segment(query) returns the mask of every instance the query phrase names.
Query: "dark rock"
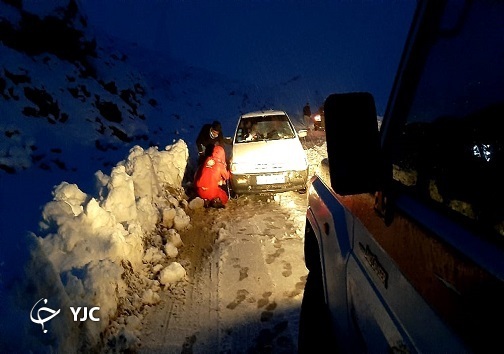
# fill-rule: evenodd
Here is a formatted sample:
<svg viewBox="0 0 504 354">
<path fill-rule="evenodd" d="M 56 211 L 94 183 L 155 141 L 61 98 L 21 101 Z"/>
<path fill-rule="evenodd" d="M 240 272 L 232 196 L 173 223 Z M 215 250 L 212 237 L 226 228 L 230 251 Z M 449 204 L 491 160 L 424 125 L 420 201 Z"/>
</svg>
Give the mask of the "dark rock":
<svg viewBox="0 0 504 354">
<path fill-rule="evenodd" d="M 133 139 L 130 137 L 124 132 L 118 128 L 114 126 L 109 126 L 109 127 L 112 131 L 112 135 L 113 135 L 120 139 L 121 141 L 126 142 L 131 142 Z"/>
<path fill-rule="evenodd" d="M 100 101 L 98 97 L 95 103 L 97 105 L 96 106 L 100 113 L 102 117 L 111 122 L 119 123 L 122 122 L 123 118 L 122 119 L 122 114 L 118 107 L 115 103 L 106 101 Z"/>
<path fill-rule="evenodd" d="M 27 83 L 31 83 L 31 78 L 26 74 L 16 74 L 12 73 L 5 69 L 4 72 L 5 72 L 5 76 L 16 85 Z"/>
<path fill-rule="evenodd" d="M 29 87 L 25 87 L 24 90 L 25 97 L 36 105 L 38 106 L 38 116 L 48 117 L 51 113 L 57 120 L 60 115 L 60 109 L 58 104 L 53 99 L 51 95 L 42 89 L 33 88 Z"/>
<path fill-rule="evenodd" d="M 10 174 L 13 174 L 17 171 L 12 167 L 4 164 L 0 164 L 0 170 L 2 170 Z"/>
<path fill-rule="evenodd" d="M 116 86 L 115 82 L 112 81 L 108 83 L 102 83 L 102 85 L 104 88 L 104 89 L 113 94 L 117 94 L 118 92 L 117 86 Z"/>
<path fill-rule="evenodd" d="M 16 135 L 20 135 L 20 132 L 17 130 L 13 130 L 15 131 L 5 131 L 4 135 L 8 137 L 8 138 L 12 138 L 11 137 Z"/>
</svg>

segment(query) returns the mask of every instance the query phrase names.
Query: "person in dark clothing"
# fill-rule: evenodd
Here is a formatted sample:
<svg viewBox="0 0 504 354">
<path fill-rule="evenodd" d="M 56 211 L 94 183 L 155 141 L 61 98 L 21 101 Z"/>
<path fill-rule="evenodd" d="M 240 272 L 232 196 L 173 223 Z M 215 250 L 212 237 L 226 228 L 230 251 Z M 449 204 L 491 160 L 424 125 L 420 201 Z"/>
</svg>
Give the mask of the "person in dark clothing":
<svg viewBox="0 0 504 354">
<path fill-rule="evenodd" d="M 205 154 L 205 151 L 208 145 L 217 145 L 224 146 L 224 140 L 222 132 L 222 128 L 219 121 L 215 121 L 211 124 L 204 124 L 197 137 L 196 142 L 197 148 L 200 156 Z"/>
<path fill-rule="evenodd" d="M 307 129 L 310 129 L 311 117 L 311 109 L 309 103 L 305 103 L 307 104 L 303 107 L 303 116 L 305 124 Z"/>
</svg>

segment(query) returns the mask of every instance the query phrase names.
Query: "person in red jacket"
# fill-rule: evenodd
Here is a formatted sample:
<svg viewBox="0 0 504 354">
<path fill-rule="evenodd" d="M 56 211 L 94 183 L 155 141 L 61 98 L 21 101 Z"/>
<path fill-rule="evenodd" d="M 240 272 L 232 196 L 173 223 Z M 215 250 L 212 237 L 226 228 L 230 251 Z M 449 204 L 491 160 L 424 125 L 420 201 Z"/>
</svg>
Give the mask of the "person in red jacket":
<svg viewBox="0 0 504 354">
<path fill-rule="evenodd" d="M 219 207 L 224 207 L 228 201 L 228 193 L 222 189 L 221 186 L 225 185 L 230 176 L 229 172 L 227 169 L 225 151 L 223 147 L 219 145 L 214 145 L 212 154 L 206 158 L 203 164 L 199 168 L 195 177 L 195 183 L 198 196 L 210 203 L 210 206 Z"/>
</svg>

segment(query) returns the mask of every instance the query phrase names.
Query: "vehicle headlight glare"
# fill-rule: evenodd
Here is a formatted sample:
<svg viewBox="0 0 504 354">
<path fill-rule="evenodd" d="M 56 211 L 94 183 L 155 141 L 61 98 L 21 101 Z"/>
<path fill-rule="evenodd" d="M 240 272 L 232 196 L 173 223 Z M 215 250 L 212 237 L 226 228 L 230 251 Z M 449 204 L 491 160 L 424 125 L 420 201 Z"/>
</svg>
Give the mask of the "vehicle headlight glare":
<svg viewBox="0 0 504 354">
<path fill-rule="evenodd" d="M 246 184 L 248 183 L 248 179 L 243 177 L 239 178 L 237 178 L 236 181 L 237 184 Z"/>
</svg>

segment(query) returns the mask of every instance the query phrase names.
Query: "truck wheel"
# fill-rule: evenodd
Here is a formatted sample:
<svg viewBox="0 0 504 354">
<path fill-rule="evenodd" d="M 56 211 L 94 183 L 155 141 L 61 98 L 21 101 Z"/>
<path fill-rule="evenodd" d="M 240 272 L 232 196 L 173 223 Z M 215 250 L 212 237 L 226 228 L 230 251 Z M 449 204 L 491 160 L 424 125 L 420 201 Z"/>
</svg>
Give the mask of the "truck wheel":
<svg viewBox="0 0 504 354">
<path fill-rule="evenodd" d="M 308 270 L 311 271 L 312 269 L 321 273 L 320 268 L 320 261 L 318 243 L 316 236 L 310 223 L 308 219 L 306 219 L 304 246 L 304 250 L 305 264 Z"/>
<path fill-rule="evenodd" d="M 335 353 L 335 346 L 332 342 L 331 326 L 330 321 L 329 314 L 325 300 L 320 261 L 317 239 L 308 220 L 306 222 L 304 251 L 305 253 L 305 262 L 309 271 L 302 301 L 299 325 L 298 348 L 298 353 Z"/>
<path fill-rule="evenodd" d="M 298 353 L 335 353 L 334 344 L 331 342 L 332 338 L 330 321 L 327 306 L 324 299 L 322 279 L 321 274 L 316 271 L 310 271 L 306 283 L 301 307 L 299 325 L 298 348 Z"/>
</svg>

